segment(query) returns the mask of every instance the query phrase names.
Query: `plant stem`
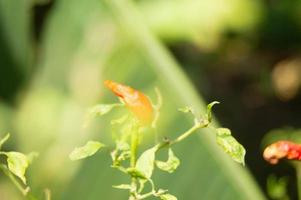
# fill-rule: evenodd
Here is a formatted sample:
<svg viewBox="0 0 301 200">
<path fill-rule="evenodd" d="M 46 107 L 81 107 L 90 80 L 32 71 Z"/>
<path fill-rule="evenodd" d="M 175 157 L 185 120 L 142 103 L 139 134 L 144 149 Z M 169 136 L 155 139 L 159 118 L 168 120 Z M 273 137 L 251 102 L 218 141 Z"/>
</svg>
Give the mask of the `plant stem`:
<svg viewBox="0 0 301 200">
<path fill-rule="evenodd" d="M 138 137 L 138 135 L 137 128 L 134 128 L 132 133 L 131 134 L 131 156 L 130 165 L 131 167 L 135 167 L 136 163 L 137 155 Z"/>
<path fill-rule="evenodd" d="M 165 141 L 159 144 L 157 148 L 157 150 L 159 150 L 167 146 L 168 146 L 168 147 L 173 145 L 177 143 L 182 141 L 191 135 L 197 130 L 201 128 L 204 128 L 208 126 L 208 123 L 196 123 L 196 124 L 179 136 L 175 139 L 171 141 Z"/>
<path fill-rule="evenodd" d="M 301 166 L 298 162 L 295 167 L 296 171 L 297 178 L 298 196 L 299 198 L 297 199 L 301 200 Z"/>
<path fill-rule="evenodd" d="M 183 140 L 188 137 L 197 130 L 201 128 L 203 128 L 207 126 L 209 124 L 200 124 L 198 123 L 196 124 L 181 135 L 179 136 L 174 140 L 170 142 L 170 145 L 172 145 L 182 141 Z"/>
<path fill-rule="evenodd" d="M 45 200 L 51 200 L 51 191 L 48 189 L 46 189 L 44 190 L 45 194 Z"/>
<path fill-rule="evenodd" d="M 25 196 L 26 196 L 29 191 L 29 188 L 28 187 L 24 188 L 20 183 L 14 176 L 7 168 L 5 165 L 1 164 L 0 167 L 3 172 L 11 181 L 21 193 Z"/>
<path fill-rule="evenodd" d="M 139 132 L 138 134 L 139 127 L 137 123 L 134 120 L 131 135 L 131 152 L 130 165 L 133 169 L 136 165 L 137 155 L 137 151 L 139 139 Z M 132 188 L 135 188 L 135 190 L 130 192 L 130 200 L 136 200 L 137 186 L 137 179 L 133 177 L 132 176 L 131 182 Z"/>
<path fill-rule="evenodd" d="M 37 200 L 37 198 L 33 196 L 30 192 L 30 188 L 29 187 L 25 187 L 24 189 L 24 187 L 16 178 L 9 170 L 5 165 L 1 164 L 0 163 L 0 168 L 3 172 L 11 181 L 21 193 L 25 196 L 26 196 L 26 199 L 31 200 Z"/>
</svg>

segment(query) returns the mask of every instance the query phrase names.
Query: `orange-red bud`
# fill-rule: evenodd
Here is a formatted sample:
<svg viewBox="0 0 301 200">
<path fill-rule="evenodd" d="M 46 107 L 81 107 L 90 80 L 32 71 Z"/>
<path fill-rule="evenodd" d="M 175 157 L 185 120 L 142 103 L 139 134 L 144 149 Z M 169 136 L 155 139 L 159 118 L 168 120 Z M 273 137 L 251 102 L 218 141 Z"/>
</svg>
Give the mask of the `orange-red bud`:
<svg viewBox="0 0 301 200">
<path fill-rule="evenodd" d="M 113 93 L 123 99 L 123 100 L 130 111 L 134 113 L 138 120 L 144 124 L 150 124 L 153 120 L 154 117 L 153 112 L 152 103 L 151 105 L 150 101 L 147 96 L 146 96 L 142 93 L 128 86 L 120 84 L 110 80 L 106 80 L 104 83 Z"/>
<path fill-rule="evenodd" d="M 277 142 L 272 144 L 265 148 L 263 155 L 264 159 L 272 164 L 277 164 L 280 159 L 285 158 L 289 159 L 290 160 L 301 160 L 301 144 L 297 144 L 289 141 L 279 141 Z"/>
</svg>

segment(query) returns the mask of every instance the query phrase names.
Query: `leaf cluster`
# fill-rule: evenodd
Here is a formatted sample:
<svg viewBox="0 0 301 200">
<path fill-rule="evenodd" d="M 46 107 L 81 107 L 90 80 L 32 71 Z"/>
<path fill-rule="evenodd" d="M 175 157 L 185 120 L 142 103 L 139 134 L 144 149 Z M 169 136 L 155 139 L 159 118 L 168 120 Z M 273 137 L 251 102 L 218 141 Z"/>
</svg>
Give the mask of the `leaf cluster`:
<svg viewBox="0 0 301 200">
<path fill-rule="evenodd" d="M 153 196 L 161 199 L 162 200 L 176 200 L 176 197 L 168 193 L 168 190 L 164 189 L 157 189 L 152 177 L 155 168 L 157 168 L 168 173 L 172 173 L 180 166 L 180 160 L 175 154 L 172 148 L 173 145 L 182 141 L 194 133 L 199 129 L 210 127 L 216 129 L 216 141 L 218 145 L 222 147 L 223 151 L 229 155 L 233 160 L 244 165 L 245 150 L 241 144 L 231 135 L 231 131 L 226 128 L 216 128 L 211 125 L 212 119 L 212 108 L 214 105 L 220 103 L 215 101 L 207 105 L 207 112 L 204 117 L 196 115 L 191 107 L 186 107 L 178 110 L 182 112 L 194 114 L 194 125 L 186 131 L 173 140 L 166 139 L 143 151 L 140 156 L 136 159 L 138 146 L 143 135 L 143 127 L 133 118 L 128 116 L 123 116 L 119 119 L 115 119 L 111 121 L 111 125 L 119 127 L 120 133 L 118 136 L 114 135 L 115 146 L 111 152 L 112 163 L 111 167 L 116 169 L 127 175 L 131 178 L 131 183 L 112 186 L 115 188 L 129 191 L 129 200 L 141 200 Z M 82 147 L 76 148 L 70 155 L 70 160 L 79 160 L 93 155 L 101 148 L 106 145 L 96 141 L 90 141 Z M 93 116 L 106 114 L 119 104 L 100 104 L 91 110 Z M 168 153 L 167 160 L 163 161 L 156 158 L 157 152 L 164 148 L 168 148 Z M 150 191 L 145 192 L 147 183 L 150 187 Z M 157 109 L 157 114 L 159 113 L 159 109 Z M 155 120 L 158 121 L 158 115 Z M 158 108 L 158 106 L 153 107 Z M 154 124 L 152 126 L 154 129 Z"/>
</svg>

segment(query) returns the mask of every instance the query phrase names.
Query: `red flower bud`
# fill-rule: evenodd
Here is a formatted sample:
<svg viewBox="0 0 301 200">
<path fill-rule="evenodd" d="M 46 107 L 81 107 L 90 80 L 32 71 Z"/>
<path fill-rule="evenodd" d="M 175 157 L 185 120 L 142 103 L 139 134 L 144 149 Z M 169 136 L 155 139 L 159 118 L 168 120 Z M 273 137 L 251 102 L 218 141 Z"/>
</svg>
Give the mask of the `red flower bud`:
<svg viewBox="0 0 301 200">
<path fill-rule="evenodd" d="M 264 159 L 272 164 L 277 164 L 279 160 L 280 159 L 285 158 L 291 160 L 301 160 L 301 144 L 297 144 L 289 141 L 279 141 L 277 142 L 272 144 L 265 148 L 263 155 Z"/>
<path fill-rule="evenodd" d="M 136 116 L 138 120 L 144 124 L 150 124 L 153 120 L 154 116 L 153 113 L 153 109 L 149 99 L 142 93 L 128 86 L 117 83 L 110 80 L 106 80 L 104 83 L 113 93 L 121 98 L 122 98 L 126 105 L 132 113 Z"/>
</svg>

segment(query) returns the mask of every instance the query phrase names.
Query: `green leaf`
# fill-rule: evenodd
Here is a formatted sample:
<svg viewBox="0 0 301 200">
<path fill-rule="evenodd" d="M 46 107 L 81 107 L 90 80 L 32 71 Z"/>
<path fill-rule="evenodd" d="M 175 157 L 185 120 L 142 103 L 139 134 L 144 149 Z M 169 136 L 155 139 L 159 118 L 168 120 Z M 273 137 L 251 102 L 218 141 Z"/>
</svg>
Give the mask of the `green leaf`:
<svg viewBox="0 0 301 200">
<path fill-rule="evenodd" d="M 221 103 L 217 101 L 214 101 L 212 102 L 211 103 L 207 105 L 207 118 L 210 123 L 212 120 L 212 107 L 215 105 Z"/>
<path fill-rule="evenodd" d="M 155 153 L 157 149 L 158 148 L 155 147 L 151 148 L 142 153 L 140 157 L 138 159 L 136 165 L 136 169 L 139 171 L 149 180 L 152 175 L 152 173 L 154 169 L 155 155 Z"/>
<path fill-rule="evenodd" d="M 94 155 L 99 149 L 105 146 L 105 145 L 99 142 L 95 141 L 88 141 L 84 146 L 75 148 L 71 153 L 69 156 L 69 157 L 72 161 L 86 158 L 87 157 Z"/>
<path fill-rule="evenodd" d="M 133 177 L 144 179 L 148 179 L 144 173 L 143 172 L 138 170 L 139 169 L 133 168 L 128 168 L 127 171 L 127 173 L 131 175 Z"/>
<path fill-rule="evenodd" d="M 114 108 L 119 106 L 123 106 L 123 104 L 99 104 L 95 106 L 91 108 L 90 108 L 86 116 L 86 118 L 83 125 L 85 127 L 87 127 L 90 123 L 93 118 L 100 116 L 102 116 L 110 112 Z M 110 122 L 114 124 L 118 123 L 118 120 L 111 120 L 114 122 Z"/>
<path fill-rule="evenodd" d="M 160 169 L 164 171 L 166 171 L 170 173 L 174 172 L 176 170 L 180 163 L 180 161 L 174 154 L 171 148 L 169 148 L 168 155 L 168 160 L 166 162 L 160 161 L 156 161 L 156 166 Z"/>
<path fill-rule="evenodd" d="M 174 196 L 170 194 L 162 194 L 164 195 L 160 195 L 160 199 L 163 200 L 176 200 L 178 199 Z"/>
<path fill-rule="evenodd" d="M 129 158 L 130 158 L 130 147 L 128 143 L 122 140 L 117 140 L 116 143 L 116 147 L 111 153 L 111 157 L 113 162 L 113 166 L 119 166 L 121 161 L 123 161 Z"/>
<path fill-rule="evenodd" d="M 9 139 L 10 135 L 8 132 L 0 141 L 0 150 L 1 150 L 4 143 Z"/>
<path fill-rule="evenodd" d="M 187 106 L 186 107 L 180 108 L 178 108 L 178 111 L 186 113 L 192 113 L 192 108 Z"/>
<path fill-rule="evenodd" d="M 123 104 L 99 104 L 90 109 L 89 114 L 94 117 L 99 116 L 100 116 L 104 115 L 108 113 L 114 108 L 119 106 L 123 106 Z"/>
<path fill-rule="evenodd" d="M 7 157 L 8 169 L 15 175 L 21 179 L 24 184 L 26 184 L 26 180 L 25 175 L 26 170 L 29 164 L 29 162 L 27 156 L 21 153 L 17 152 L 4 152 L 4 153 Z"/>
<path fill-rule="evenodd" d="M 230 155 L 233 160 L 244 165 L 245 163 L 245 156 L 246 152 L 243 146 L 231 135 L 231 131 L 229 129 L 225 128 L 218 128 L 217 131 L 216 140 L 218 145 L 220 145 L 227 154 Z"/>
<path fill-rule="evenodd" d="M 118 185 L 114 185 L 111 187 L 118 189 L 128 190 L 132 190 L 132 186 L 128 184 L 122 184 Z"/>
</svg>

